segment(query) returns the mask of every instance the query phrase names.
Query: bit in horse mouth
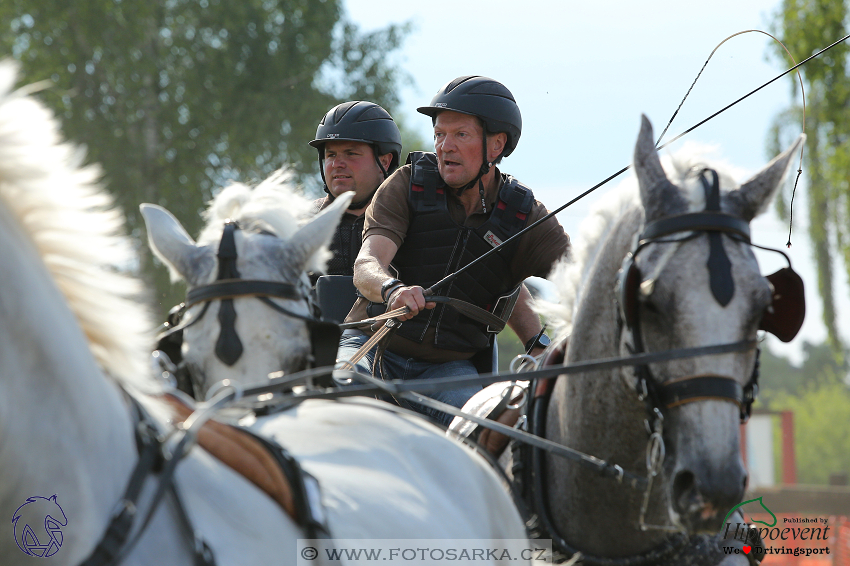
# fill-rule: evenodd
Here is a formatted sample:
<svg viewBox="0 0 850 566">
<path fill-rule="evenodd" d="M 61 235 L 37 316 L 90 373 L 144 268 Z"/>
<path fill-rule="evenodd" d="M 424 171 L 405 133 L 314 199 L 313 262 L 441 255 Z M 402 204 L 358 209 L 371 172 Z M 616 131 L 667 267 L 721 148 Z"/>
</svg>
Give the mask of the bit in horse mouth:
<svg viewBox="0 0 850 566">
<path fill-rule="evenodd" d="M 705 521 L 709 520 L 717 515 L 717 510 L 713 505 L 709 503 L 704 506 L 702 511 L 700 514 L 700 518 Z"/>
</svg>

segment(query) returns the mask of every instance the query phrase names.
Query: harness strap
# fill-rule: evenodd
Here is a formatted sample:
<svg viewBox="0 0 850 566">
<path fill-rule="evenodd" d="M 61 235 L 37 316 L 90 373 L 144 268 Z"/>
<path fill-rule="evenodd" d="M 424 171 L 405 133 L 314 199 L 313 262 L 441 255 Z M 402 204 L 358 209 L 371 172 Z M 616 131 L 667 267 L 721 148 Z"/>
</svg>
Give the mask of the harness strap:
<svg viewBox="0 0 850 566">
<path fill-rule="evenodd" d="M 80 566 L 98 566 L 115 564 L 131 531 L 138 509 L 137 505 L 146 476 L 154 473 L 154 469 L 161 465 L 162 457 L 156 431 L 140 405 L 133 397 L 126 395 L 136 423 L 136 441 L 139 458 L 131 475 L 124 493 L 117 505 L 101 539 L 88 557 L 82 562 Z"/>
<path fill-rule="evenodd" d="M 205 285 L 196 287 L 187 292 L 186 309 L 198 303 L 220 299 L 224 300 L 247 296 L 262 297 L 270 297 L 297 300 L 302 298 L 295 285 L 290 283 L 259 280 L 249 280 L 234 278 L 228 278 Z"/>
<path fill-rule="evenodd" d="M 194 552 L 194 559 L 193 566 L 216 566 L 215 558 L 211 548 L 201 536 L 199 532 L 192 528 L 192 523 L 187 511 L 181 495 L 173 482 L 170 487 L 170 493 L 175 503 L 175 507 L 177 511 L 182 532 L 187 539 L 191 541 Z"/>
<path fill-rule="evenodd" d="M 111 566 L 119 564 L 129 553 L 140 538 L 166 492 L 170 492 L 174 497 L 183 532 L 191 534 L 195 566 L 214 566 L 215 560 L 210 548 L 195 531 L 178 495 L 173 480 L 177 462 L 181 459 L 189 435 L 185 435 L 168 459 L 163 458 L 162 443 L 151 418 L 138 401 L 122 389 L 131 409 L 136 425 L 136 440 L 139 458 L 129 480 L 124 494 L 119 501 L 103 536 L 89 556 L 82 562 L 80 566 Z M 138 502 L 146 478 L 159 471 L 159 482 L 142 522 L 132 538 L 128 539 L 139 511 Z"/>
<path fill-rule="evenodd" d="M 543 463 L 544 450 L 532 445 L 530 449 L 531 464 L 524 474 L 532 480 L 532 511 L 536 513 L 539 523 L 538 528 L 542 528 L 539 538 L 551 538 L 554 547 L 568 558 L 578 555 L 581 563 L 593 566 L 641 566 L 661 563 L 683 548 L 688 539 L 685 535 L 678 534 L 666 539 L 659 545 L 642 554 L 620 558 L 610 558 L 586 554 L 579 551 L 567 542 L 552 523 L 546 499 L 544 495 L 545 467 Z M 548 395 L 534 400 L 531 419 L 532 433 L 538 436 L 545 434 L 545 411 L 548 404 Z M 645 486 L 647 480 L 642 478 Z"/>
<path fill-rule="evenodd" d="M 298 515 L 293 497 L 292 488 L 267 449 L 257 441 L 255 436 L 244 431 L 210 419 L 203 425 L 198 433 L 198 444 L 209 453 L 254 484 L 276 501 L 291 518 L 298 521 Z M 175 411 L 175 425 L 184 422 L 194 411 L 175 395 L 167 394 L 162 397 Z"/>
<path fill-rule="evenodd" d="M 504 329 L 507 321 L 486 310 L 479 307 L 471 303 L 455 298 L 436 295 L 429 295 L 429 290 L 425 290 L 425 301 L 446 304 L 451 306 L 466 316 L 494 328 L 493 332 L 497 333 Z M 411 311 L 408 307 L 402 307 L 368 319 L 340 325 L 341 329 L 355 328 L 372 325 L 376 322 L 383 320 L 392 319 Z"/>
<path fill-rule="evenodd" d="M 381 321 L 392 319 L 409 312 L 409 308 L 405 306 L 400 308 L 389 311 L 371 318 L 353 322 L 341 324 L 338 326 L 343 330 L 362 327 L 369 326 Z"/>
<path fill-rule="evenodd" d="M 744 398 L 744 389 L 734 378 L 711 374 L 706 375 L 688 376 L 669 381 L 657 387 L 657 393 L 661 406 L 671 408 L 692 402 L 710 399 L 717 399 L 731 402 L 741 408 Z"/>
<path fill-rule="evenodd" d="M 750 228 L 748 223 L 740 218 L 720 212 L 709 211 L 689 213 L 657 219 L 646 226 L 640 236 L 640 243 L 680 232 L 705 231 L 718 231 L 737 235 L 749 243 L 750 239 Z"/>
<path fill-rule="evenodd" d="M 732 265 L 724 248 L 721 232 L 712 230 L 708 232 L 709 244 L 709 257 L 707 263 L 710 280 L 710 287 L 713 295 L 720 305 L 725 307 L 731 300 L 734 294 L 735 286 L 731 271 Z M 720 196 L 718 174 L 714 169 L 703 170 L 699 177 L 704 189 L 706 200 L 705 211 L 720 212 Z M 710 184 L 706 177 L 706 173 L 710 173 L 713 178 Z"/>
<path fill-rule="evenodd" d="M 577 462 L 594 470 L 602 476 L 615 478 L 636 489 L 645 488 L 646 478 L 624 471 L 621 467 L 565 446 L 553 442 L 549 440 L 503 424 L 499 422 L 466 413 L 453 406 L 412 391 L 399 391 L 393 382 L 387 382 L 362 374 L 356 374 L 357 378 L 372 384 L 386 393 L 471 421 L 481 426 L 494 430 L 512 438 L 543 449 L 566 459 Z"/>
<path fill-rule="evenodd" d="M 614 368 L 703 356 L 745 351 L 755 349 L 757 345 L 757 340 L 743 340 L 743 341 L 641 354 L 630 356 L 578 362 L 560 366 L 527 371 L 522 373 L 523 380 L 538 380 L 547 378 Z M 426 393 L 434 391 L 456 389 L 461 387 L 487 385 L 506 380 L 506 374 L 486 374 L 468 375 L 422 380 L 395 380 L 384 382 L 379 385 L 354 385 L 339 389 L 318 391 L 312 390 L 289 394 L 287 399 L 296 403 L 308 399 L 334 399 L 342 397 L 369 395 L 386 393 L 386 387 L 392 387 L 391 393 L 413 391 Z M 243 388 L 243 397 L 252 397 L 288 388 L 296 380 L 333 373 L 335 368 L 329 367 L 296 373 L 284 378 L 272 379 L 261 385 Z"/>
<path fill-rule="evenodd" d="M 426 297 L 426 301 L 430 301 L 447 304 L 451 306 L 461 313 L 470 318 L 493 328 L 492 332 L 497 333 L 504 329 L 507 321 L 471 303 L 450 297 L 434 296 Z"/>
<path fill-rule="evenodd" d="M 275 460 L 278 471 L 282 471 L 288 484 L 291 488 L 291 492 L 295 510 L 295 519 L 305 530 L 305 538 L 312 539 L 328 539 L 330 533 L 321 500 L 320 486 L 318 480 L 302 468 L 298 462 L 288 451 L 275 441 L 257 434 L 246 428 L 240 428 L 239 432 L 250 436 L 268 452 Z"/>
<path fill-rule="evenodd" d="M 346 366 L 353 370 L 355 364 L 363 358 L 374 346 L 380 342 L 382 338 L 392 330 L 396 326 L 395 322 L 397 321 L 390 319 L 367 340 L 349 360 L 341 360 L 342 363 L 346 365 L 340 369 L 345 369 Z"/>
<path fill-rule="evenodd" d="M 218 314 L 218 318 L 220 325 L 220 332 L 215 345 L 215 354 L 222 362 L 229 366 L 234 365 L 242 355 L 244 348 L 235 329 L 235 323 L 237 315 L 231 298 L 226 298 L 221 300 Z M 238 228 L 238 224 L 229 221 L 225 224 L 217 255 L 219 263 L 219 268 L 217 280 L 235 279 L 241 277 L 236 265 L 237 255 L 235 240 L 235 232 Z"/>
</svg>

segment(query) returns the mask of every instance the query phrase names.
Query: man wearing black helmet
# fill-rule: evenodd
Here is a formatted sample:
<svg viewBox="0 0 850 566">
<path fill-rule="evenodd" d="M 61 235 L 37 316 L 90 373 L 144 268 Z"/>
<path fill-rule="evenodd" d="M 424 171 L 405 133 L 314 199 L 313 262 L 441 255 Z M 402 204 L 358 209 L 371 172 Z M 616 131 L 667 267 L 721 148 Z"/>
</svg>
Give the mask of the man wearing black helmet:
<svg viewBox="0 0 850 566">
<path fill-rule="evenodd" d="M 355 263 L 354 282 L 365 298 L 357 301 L 347 320 L 362 320 L 385 309 L 411 308 L 385 350 L 381 366 L 384 379 L 422 379 L 476 373 L 471 358 L 492 344 L 494 329 L 479 316 L 461 312 L 451 306 L 426 301 L 424 290 L 547 214 L 545 207 L 535 199 L 530 189 L 512 177 L 502 173 L 494 166 L 515 149 L 521 133 L 521 116 L 513 96 L 503 84 L 485 77 L 471 76 L 458 78 L 441 88 L 428 106 L 417 109 L 432 118 L 436 153 L 411 152 L 407 163 L 381 185 L 366 213 L 363 245 Z M 556 219 L 551 218 L 439 289 L 436 293 L 469 303 L 505 319 L 531 352 L 538 355 L 549 341 L 545 335 L 538 338 L 541 323 L 530 307 L 531 298 L 521 282 L 529 276 L 546 276 L 554 262 L 568 251 L 569 239 Z M 434 393 L 432 397 L 459 407 L 480 388 L 468 388 Z M 366 335 L 346 331 L 339 357 L 347 360 L 357 344 L 365 342 Z M 424 411 L 446 424 L 451 417 L 431 409 Z M 504 308 L 518 292 L 519 296 L 515 310 Z M 371 361 L 369 355 L 357 364 L 362 371 Z"/>
<path fill-rule="evenodd" d="M 337 196 L 352 191 L 356 194 L 346 213 L 341 219 L 330 246 L 333 256 L 328 264 L 327 274 L 352 276 L 354 261 L 360 249 L 365 210 L 378 187 L 398 166 L 402 147 L 400 132 L 389 113 L 377 104 L 363 101 L 349 101 L 332 108 L 322 119 L 317 128 L 316 138 L 308 143 L 318 149 L 318 159 L 326 196 L 313 202 L 315 213 L 330 205 Z"/>
</svg>

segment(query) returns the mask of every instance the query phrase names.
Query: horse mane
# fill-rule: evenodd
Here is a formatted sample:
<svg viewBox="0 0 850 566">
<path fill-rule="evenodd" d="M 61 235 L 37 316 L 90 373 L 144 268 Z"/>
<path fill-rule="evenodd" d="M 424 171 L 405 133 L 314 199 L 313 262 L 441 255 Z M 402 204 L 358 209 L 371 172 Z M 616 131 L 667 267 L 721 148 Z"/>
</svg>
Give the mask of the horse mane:
<svg viewBox="0 0 850 566">
<path fill-rule="evenodd" d="M 109 195 L 99 185 L 101 170 L 95 165 L 83 165 L 84 152 L 62 139 L 58 121 L 44 105 L 29 95 L 31 89 L 12 90 L 18 73 L 18 62 L 7 59 L 0 62 L 0 199 L 28 236 L 86 336 L 92 353 L 103 370 L 125 384 L 146 390 L 152 389 L 148 359 L 153 344 L 152 331 L 155 326 L 141 282 L 126 272 L 139 266 L 132 242 L 125 234 L 124 218 Z"/>
<path fill-rule="evenodd" d="M 556 263 L 547 278 L 555 284 L 558 303 L 541 302 L 536 311 L 545 315 L 548 324 L 559 339 L 571 333 L 573 317 L 591 268 L 613 229 L 626 213 L 636 207 L 642 207 L 639 194 L 637 178 L 631 170 L 629 176 L 612 189 L 592 207 L 590 212 L 580 224 L 577 237 L 572 239 L 573 244 L 570 255 Z M 670 181 L 683 189 L 691 210 L 701 210 L 705 207 L 704 190 L 691 173 L 695 170 L 708 165 L 718 172 L 721 189 L 729 191 L 739 186 L 735 179 L 745 178 L 747 172 L 716 157 L 719 153 L 719 147 L 695 142 L 687 142 L 673 154 L 661 154 L 661 163 Z M 636 233 L 641 226 L 635 226 Z"/>
<path fill-rule="evenodd" d="M 280 169 L 254 187 L 241 183 L 235 182 L 222 189 L 210 203 L 204 213 L 205 225 L 198 238 L 198 243 L 211 244 L 220 240 L 225 220 L 235 220 L 244 229 L 270 232 L 282 240 L 288 240 L 315 212 L 314 201 L 304 196 L 302 189 L 295 184 L 293 174 L 285 169 Z M 310 258 L 305 267 L 306 271 L 323 272 L 327 261 L 333 255 L 324 247 Z"/>
</svg>

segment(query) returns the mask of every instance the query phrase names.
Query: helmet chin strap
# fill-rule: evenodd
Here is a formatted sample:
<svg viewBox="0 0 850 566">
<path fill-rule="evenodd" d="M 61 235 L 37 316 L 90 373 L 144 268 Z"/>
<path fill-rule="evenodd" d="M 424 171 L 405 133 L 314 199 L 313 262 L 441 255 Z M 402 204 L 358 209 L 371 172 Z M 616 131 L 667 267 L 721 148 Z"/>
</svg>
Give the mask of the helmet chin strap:
<svg viewBox="0 0 850 566">
<path fill-rule="evenodd" d="M 482 147 L 482 164 L 476 177 L 469 183 L 458 189 L 456 195 L 459 197 L 468 189 L 474 186 L 477 182 L 479 186 L 479 193 L 484 214 L 487 212 L 484 188 L 483 183 L 483 178 L 490 170 L 493 164 L 487 160 L 487 147 L 486 142 L 487 136 L 485 131 L 483 136 Z"/>
</svg>

